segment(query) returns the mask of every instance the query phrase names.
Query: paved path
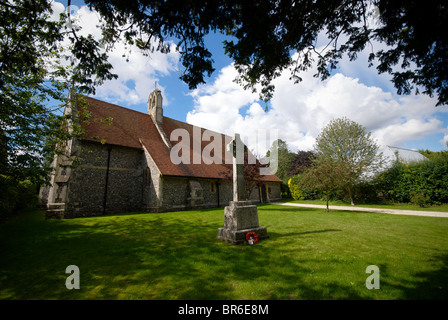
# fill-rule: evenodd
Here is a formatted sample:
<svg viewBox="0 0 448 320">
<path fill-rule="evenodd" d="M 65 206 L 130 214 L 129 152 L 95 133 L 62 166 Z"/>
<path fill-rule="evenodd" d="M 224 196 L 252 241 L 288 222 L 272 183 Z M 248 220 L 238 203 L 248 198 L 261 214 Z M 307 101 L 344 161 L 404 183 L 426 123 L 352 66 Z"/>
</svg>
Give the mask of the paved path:
<svg viewBox="0 0 448 320">
<path fill-rule="evenodd" d="M 343 210 L 358 211 L 375 212 L 391 214 L 408 215 L 420 216 L 437 217 L 444 217 L 448 218 L 448 212 L 424 211 L 409 210 L 389 209 L 372 208 L 352 206 L 329 206 L 329 210 Z M 289 203 L 272 203 L 274 204 L 288 206 L 303 207 L 325 209 L 326 205 L 307 204 Z"/>
</svg>

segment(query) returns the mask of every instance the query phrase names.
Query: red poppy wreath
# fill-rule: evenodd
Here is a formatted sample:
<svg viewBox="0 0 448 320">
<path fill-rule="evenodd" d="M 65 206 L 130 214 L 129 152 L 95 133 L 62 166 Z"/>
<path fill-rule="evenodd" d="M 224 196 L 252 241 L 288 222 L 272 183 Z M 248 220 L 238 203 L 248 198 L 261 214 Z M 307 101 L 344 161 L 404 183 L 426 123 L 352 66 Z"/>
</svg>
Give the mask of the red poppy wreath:
<svg viewBox="0 0 448 320">
<path fill-rule="evenodd" d="M 250 243 L 248 244 L 254 244 L 259 242 L 258 236 L 253 232 L 247 232 L 246 236 L 246 240 Z"/>
</svg>

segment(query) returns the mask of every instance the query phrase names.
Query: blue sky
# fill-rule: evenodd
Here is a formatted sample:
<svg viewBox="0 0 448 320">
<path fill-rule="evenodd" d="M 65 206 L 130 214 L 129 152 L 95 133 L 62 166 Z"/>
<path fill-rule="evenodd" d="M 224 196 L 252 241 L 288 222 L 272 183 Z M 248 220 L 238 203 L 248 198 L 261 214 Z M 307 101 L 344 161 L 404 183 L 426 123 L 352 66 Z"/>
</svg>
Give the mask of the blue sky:
<svg viewBox="0 0 448 320">
<path fill-rule="evenodd" d="M 120 79 L 107 82 L 97 89 L 96 98 L 146 113 L 146 101 L 156 82 L 163 95 L 164 115 L 175 119 L 220 132 L 236 131 L 243 136 L 260 135 L 260 130 L 277 131 L 272 136 L 285 140 L 293 151 L 311 149 L 315 139 L 323 127 L 332 119 L 345 116 L 365 126 L 380 146 L 388 145 L 411 149 L 428 149 L 434 151 L 447 150 L 448 134 L 448 106 L 435 107 L 436 99 L 421 95 L 398 96 L 388 75 L 378 75 L 374 67 L 368 68 L 367 57 L 369 52 L 361 53 L 356 61 L 352 62 L 345 58 L 329 79 L 323 82 L 313 77 L 314 70 L 302 74 L 303 82 L 294 85 L 289 79 L 289 72 L 283 72 L 281 76 L 275 80 L 276 90 L 267 112 L 264 111 L 265 103 L 258 101 L 258 95 L 244 90 L 232 80 L 237 76 L 232 62 L 224 53 L 221 42 L 226 38 L 219 34 L 210 34 L 205 41 L 213 55 L 215 71 L 205 84 L 194 90 L 189 90 L 187 85 L 179 79 L 182 66 L 179 61 L 179 54 L 173 50 L 169 55 L 156 53 L 146 58 L 135 49 L 129 56 L 129 63 L 121 57 L 125 50 L 118 45 L 115 51 L 110 54 L 110 59 Z M 72 1 L 72 14 L 77 18 L 76 23 L 82 28 L 81 32 L 99 34 L 97 14 L 88 10 L 80 1 Z M 56 14 L 66 9 L 66 3 L 54 2 L 53 7 Z M 258 153 L 264 153 L 272 141 L 263 141 Z M 375 44 L 375 50 L 382 44 Z"/>
</svg>

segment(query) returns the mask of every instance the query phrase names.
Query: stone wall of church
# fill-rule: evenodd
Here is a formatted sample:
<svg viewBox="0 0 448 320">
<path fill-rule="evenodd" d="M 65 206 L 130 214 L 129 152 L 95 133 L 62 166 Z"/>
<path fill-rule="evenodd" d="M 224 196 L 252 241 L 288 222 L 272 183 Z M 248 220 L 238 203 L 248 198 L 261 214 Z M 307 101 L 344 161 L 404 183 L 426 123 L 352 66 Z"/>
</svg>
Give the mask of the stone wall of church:
<svg viewBox="0 0 448 320">
<path fill-rule="evenodd" d="M 267 182 L 266 184 L 268 191 L 269 200 L 271 201 L 280 200 L 281 198 L 281 190 L 280 183 Z"/>
<path fill-rule="evenodd" d="M 196 208 L 207 208 L 227 205 L 232 200 L 233 194 L 231 183 L 218 180 L 219 179 L 206 179 L 196 178 L 178 177 L 164 176 L 162 184 L 163 185 L 162 190 L 163 197 L 162 204 L 162 211 L 175 210 L 180 210 Z"/>
<path fill-rule="evenodd" d="M 148 151 L 145 148 L 142 154 L 143 174 L 143 187 L 142 206 L 142 210 L 147 211 L 157 211 L 157 208 L 160 207 L 162 200 L 162 188 L 162 182 L 160 172 L 156 165 L 152 159 Z"/>
<path fill-rule="evenodd" d="M 188 189 L 188 179 L 180 177 L 174 177 L 164 176 L 162 179 L 162 188 L 161 192 L 162 196 L 161 200 L 161 205 L 164 211 L 169 210 L 183 209 L 187 207 Z"/>
<path fill-rule="evenodd" d="M 65 208 L 65 217 L 73 217 L 102 214 L 104 209 L 106 213 L 113 212 L 122 212 L 140 210 L 142 202 L 143 184 L 142 151 L 134 149 L 116 146 L 104 145 L 98 143 L 82 142 L 79 156 L 81 160 L 80 164 L 74 169 L 69 181 L 68 196 Z M 105 202 L 106 186 L 106 177 L 108 171 L 107 184 L 107 193 Z M 107 164 L 109 152 L 110 149 L 110 154 L 109 169 Z"/>
<path fill-rule="evenodd" d="M 220 202 L 220 206 L 227 206 L 231 200 L 232 202 L 233 200 L 233 183 L 228 181 L 221 181 L 219 185 Z"/>
<path fill-rule="evenodd" d="M 180 210 L 198 208 L 222 207 L 228 205 L 233 199 L 233 186 L 231 182 L 215 179 L 207 179 L 163 176 L 162 181 L 162 203 L 159 211 Z M 279 183 L 266 183 L 265 189 L 268 196 L 267 200 L 277 200 L 281 198 L 280 187 Z M 260 189 L 255 186 L 251 192 L 249 200 L 255 203 L 261 202 L 260 197 Z"/>
</svg>

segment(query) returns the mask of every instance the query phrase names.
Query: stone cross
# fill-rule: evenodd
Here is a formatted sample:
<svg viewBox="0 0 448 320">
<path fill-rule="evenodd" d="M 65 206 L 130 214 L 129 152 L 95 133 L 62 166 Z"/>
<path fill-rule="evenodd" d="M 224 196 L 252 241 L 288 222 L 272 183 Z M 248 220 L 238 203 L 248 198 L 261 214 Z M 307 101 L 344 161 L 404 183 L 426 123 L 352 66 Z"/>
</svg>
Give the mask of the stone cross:
<svg viewBox="0 0 448 320">
<path fill-rule="evenodd" d="M 229 205 L 224 208 L 224 227 L 218 229 L 218 233 L 217 238 L 231 243 L 238 244 L 246 241 L 247 232 L 253 232 L 257 235 L 259 239 L 265 239 L 269 237 L 266 227 L 260 227 L 258 217 L 257 206 L 252 204 L 246 199 L 244 175 L 244 155 L 245 147 L 240 138 L 239 134 L 235 134 L 231 142 L 226 147 L 227 152 L 232 152 L 233 156 L 233 201 L 230 201 Z"/>
<path fill-rule="evenodd" d="M 233 202 L 243 201 L 247 200 L 246 199 L 245 189 L 244 170 L 244 145 L 240 138 L 239 134 L 235 133 L 233 138 L 231 142 L 227 146 L 227 152 L 233 152 Z"/>
</svg>

